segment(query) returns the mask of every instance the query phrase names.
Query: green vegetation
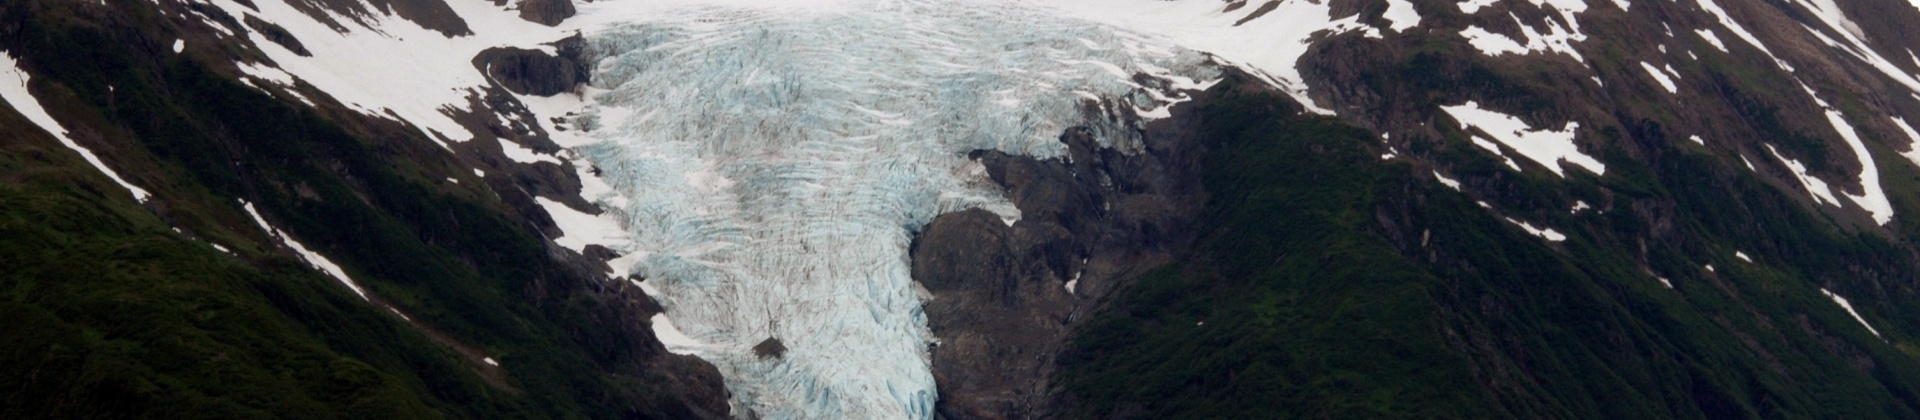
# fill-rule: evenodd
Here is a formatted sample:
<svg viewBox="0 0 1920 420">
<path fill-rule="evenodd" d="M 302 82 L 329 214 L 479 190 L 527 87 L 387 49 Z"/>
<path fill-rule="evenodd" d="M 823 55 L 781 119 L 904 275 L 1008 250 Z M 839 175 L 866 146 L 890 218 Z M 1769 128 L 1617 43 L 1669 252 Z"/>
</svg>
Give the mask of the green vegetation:
<svg viewBox="0 0 1920 420">
<path fill-rule="evenodd" d="M 1079 329 L 1055 379 L 1077 403 L 1073 417 L 1162 418 L 1910 418 L 1920 415 L 1920 365 L 1909 351 L 1907 326 L 1920 320 L 1885 318 L 1857 297 L 1854 304 L 1890 341 L 1876 338 L 1818 291 L 1823 285 L 1847 296 L 1893 287 L 1912 255 L 1876 236 L 1840 232 L 1757 179 L 1701 155 L 1672 150 L 1655 167 L 1609 156 L 1609 177 L 1519 181 L 1516 196 L 1494 203 L 1499 212 L 1567 233 L 1565 242 L 1550 242 L 1527 234 L 1455 191 L 1414 177 L 1408 163 L 1379 161 L 1375 136 L 1330 120 L 1290 114 L 1280 100 L 1236 92 L 1224 85 L 1221 98 L 1203 106 L 1206 184 L 1212 194 L 1195 251 L 1113 296 L 1110 306 Z M 1564 196 L 1556 190 L 1607 208 L 1568 214 Z M 1913 314 L 1912 303 L 1891 302 L 1894 313 Z M 1735 250 L 1752 255 L 1754 264 L 1733 258 Z"/>
<path fill-rule="evenodd" d="M 83 123 L 78 130 L 116 146 L 102 152 L 133 180 L 162 198 L 146 209 L 25 120 L 10 112 L 0 113 L 0 246 L 0 352 L 0 418 L 97 417 L 225 418 L 692 418 L 664 379 L 640 374 L 649 348 L 602 308 L 606 303 L 579 293 L 586 281 L 550 258 L 540 239 L 508 216 L 509 208 L 477 186 L 454 186 L 437 181 L 457 173 L 454 158 L 404 127 L 363 126 L 350 131 L 310 109 L 291 106 L 216 73 L 189 55 L 175 55 L 152 40 L 165 24 L 116 21 L 156 18 L 150 3 L 128 2 L 110 18 L 68 16 L 64 6 L 42 4 L 34 11 L 0 5 L 0 49 L 15 52 L 34 77 L 34 90 L 53 111 Z M 249 200 L 276 226 L 343 266 L 370 294 L 406 313 L 417 326 L 363 300 L 300 260 L 286 255 L 244 213 L 234 198 Z M 499 369 L 478 362 L 476 353 L 498 359 Z M 234 254 L 218 253 L 208 242 L 230 247 Z"/>
</svg>

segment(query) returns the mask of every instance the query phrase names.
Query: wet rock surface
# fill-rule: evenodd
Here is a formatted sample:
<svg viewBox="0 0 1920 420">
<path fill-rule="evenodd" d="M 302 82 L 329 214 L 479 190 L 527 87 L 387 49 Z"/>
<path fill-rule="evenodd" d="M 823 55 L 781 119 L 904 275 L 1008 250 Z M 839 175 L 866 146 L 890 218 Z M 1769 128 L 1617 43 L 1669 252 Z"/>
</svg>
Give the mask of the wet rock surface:
<svg viewBox="0 0 1920 420">
<path fill-rule="evenodd" d="M 570 0 L 522 0 L 519 4 L 519 16 L 525 20 L 550 26 L 555 26 L 565 19 L 575 15 L 576 9 Z"/>
<path fill-rule="evenodd" d="M 1021 219 L 1009 225 L 991 213 L 978 209 L 939 216 L 918 233 L 911 254 L 913 277 L 932 294 L 926 306 L 929 327 L 940 341 L 931 351 L 940 398 L 936 416 L 947 419 L 1046 417 L 1052 410 L 1053 393 L 1049 384 L 1056 355 L 1074 327 L 1104 296 L 1146 270 L 1163 263 L 1192 239 L 1189 227 L 1205 199 L 1195 169 L 1197 117 L 1188 112 L 1192 103 L 1174 108 L 1174 117 L 1145 124 L 1145 149 L 1132 154 L 1100 146 L 1087 129 L 1069 129 L 1060 139 L 1070 147 L 1066 159 L 1041 159 L 983 150 L 972 154 L 1021 211 Z"/>
<path fill-rule="evenodd" d="M 571 90 L 575 86 L 588 82 L 590 77 L 588 66 L 581 60 L 583 40 L 575 36 L 554 43 L 559 54 L 551 54 L 538 50 L 514 48 L 492 48 L 484 51 L 473 59 L 473 64 L 485 74 L 512 92 L 524 95 L 550 96 Z"/>
</svg>

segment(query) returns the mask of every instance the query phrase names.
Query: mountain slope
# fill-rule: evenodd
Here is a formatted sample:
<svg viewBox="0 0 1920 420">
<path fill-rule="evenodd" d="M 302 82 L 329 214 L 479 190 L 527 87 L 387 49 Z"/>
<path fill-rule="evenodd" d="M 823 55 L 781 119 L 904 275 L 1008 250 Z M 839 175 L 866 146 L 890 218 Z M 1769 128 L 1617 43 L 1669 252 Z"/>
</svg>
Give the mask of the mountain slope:
<svg viewBox="0 0 1920 420">
<path fill-rule="evenodd" d="M 268 96 L 210 68 L 202 56 L 175 54 L 164 34 L 172 27 L 154 22 L 164 11 L 191 5 L 126 2 L 114 8 L 69 2 L 14 2 L 0 8 L 7 30 L 0 42 L 27 75 L 32 98 L 61 120 L 46 129 L 9 115 L 7 218 L 9 310 L 39 321 L 12 326 L 8 382 L 22 400 L 44 404 L 10 406 L 20 416 L 129 415 L 380 417 L 626 417 L 681 418 L 724 414 L 725 398 L 709 365 L 666 353 L 646 329 L 646 318 L 660 309 L 637 290 L 608 282 L 592 264 L 553 250 L 537 229 L 488 190 L 469 187 L 486 181 L 410 129 Z M 137 203 L 53 141 L 49 134 L 69 135 L 152 196 Z"/>
<path fill-rule="evenodd" d="M 1716 180 L 1685 171 L 1712 168 L 1698 161 L 1676 163 L 1637 197 L 1614 196 L 1612 210 L 1573 211 L 1562 241 L 1534 236 L 1441 183 L 1419 179 L 1406 161 L 1380 159 L 1376 137 L 1334 121 L 1285 116 L 1276 100 L 1250 95 L 1220 99 L 1199 110 L 1207 117 L 1209 209 L 1201 220 L 1201 239 L 1194 253 L 1143 278 L 1080 331 L 1058 378 L 1083 415 L 1150 418 L 1299 417 L 1739 418 L 1762 417 L 1908 418 L 1916 413 L 1915 355 L 1882 340 L 1822 294 L 1818 279 L 1830 270 L 1903 270 L 1913 256 L 1876 237 L 1846 235 L 1823 225 L 1772 189 L 1751 178 Z M 1669 244 L 1651 245 L 1649 255 L 1663 255 L 1643 265 L 1622 240 L 1643 234 L 1654 225 L 1631 209 L 1677 200 L 1675 191 L 1738 191 L 1747 203 L 1685 200 Z M 1726 239 L 1707 218 L 1760 224 L 1804 254 L 1734 254 L 1744 242 Z M 1899 341 L 1888 322 L 1876 320 L 1878 332 Z M 1715 269 L 1693 265 L 1684 255 L 1702 255 Z"/>
<path fill-rule="evenodd" d="M 0 390 L 13 402 L 0 416 L 801 418 L 805 417 L 1032 418 L 1450 417 L 1457 418 L 1911 418 L 1919 415 L 1919 268 L 1920 132 L 1919 7 L 1894 1 L 1074 0 L 1057 1 L 419 0 L 23 0 L 0 4 L 0 77 L 9 111 L 0 111 L 0 312 L 24 321 L 0 327 Z"/>
</svg>

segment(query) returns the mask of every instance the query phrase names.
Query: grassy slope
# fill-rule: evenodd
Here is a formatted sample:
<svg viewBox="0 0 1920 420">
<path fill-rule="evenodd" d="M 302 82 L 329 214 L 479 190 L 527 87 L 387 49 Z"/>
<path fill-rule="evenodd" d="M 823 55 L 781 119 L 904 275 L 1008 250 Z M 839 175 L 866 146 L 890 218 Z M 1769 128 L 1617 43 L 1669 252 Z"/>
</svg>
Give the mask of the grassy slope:
<svg viewBox="0 0 1920 420">
<path fill-rule="evenodd" d="M 655 378 L 609 378 L 600 374 L 589 354 L 624 350 L 585 348 L 581 343 L 640 345 L 585 326 L 587 301 L 531 306 L 528 295 L 563 274 L 538 241 L 480 195 L 443 185 L 414 147 L 438 149 L 417 141 L 366 142 L 320 117 L 219 76 L 187 56 L 161 55 L 146 3 L 128 2 L 130 10 L 106 23 L 64 16 L 57 1 L 50 8 L 0 7 L 8 50 L 19 52 L 48 108 L 83 121 L 89 134 L 126 142 L 110 154 L 123 174 L 165 198 L 167 221 L 140 207 L 11 111 L 4 113 L 0 195 L 0 301 L 9 322 L 0 327 L 0 397 L 10 402 L 0 417 L 303 417 L 326 418 L 541 417 L 686 416 L 685 411 L 657 399 Z M 276 225 L 343 266 L 362 286 L 451 338 L 499 359 L 507 375 L 490 386 L 477 364 L 289 257 L 278 254 L 231 197 L 247 198 Z M 174 225 L 234 249 L 237 259 L 173 232 Z"/>
<path fill-rule="evenodd" d="M 1648 244 L 1649 268 L 1670 278 L 1678 289 L 1666 289 L 1636 262 L 1640 238 L 1655 224 L 1631 211 L 1560 213 L 1540 222 L 1576 227 L 1554 248 L 1487 213 L 1464 195 L 1412 178 L 1405 163 L 1379 161 L 1373 135 L 1329 120 L 1292 116 L 1271 98 L 1231 95 L 1205 106 L 1209 203 L 1197 252 L 1137 282 L 1081 329 L 1056 381 L 1081 403 L 1072 416 L 1156 418 L 1741 418 L 1745 417 L 1912 418 L 1919 403 L 1920 363 L 1869 334 L 1817 291 L 1821 281 L 1861 271 L 1898 271 L 1907 258 L 1881 239 L 1836 233 L 1757 180 L 1720 171 L 1708 157 L 1666 159 L 1655 168 L 1609 159 L 1609 178 L 1577 177 L 1563 186 L 1577 195 L 1615 190 L 1614 209 L 1656 204 L 1680 207 L 1670 235 Z M 1497 170 L 1498 163 L 1462 160 L 1457 170 Z M 1896 344 L 1908 337 L 1892 324 L 1878 323 Z M 1736 248 L 1758 256 L 1759 264 L 1747 264 L 1731 257 Z"/>
</svg>

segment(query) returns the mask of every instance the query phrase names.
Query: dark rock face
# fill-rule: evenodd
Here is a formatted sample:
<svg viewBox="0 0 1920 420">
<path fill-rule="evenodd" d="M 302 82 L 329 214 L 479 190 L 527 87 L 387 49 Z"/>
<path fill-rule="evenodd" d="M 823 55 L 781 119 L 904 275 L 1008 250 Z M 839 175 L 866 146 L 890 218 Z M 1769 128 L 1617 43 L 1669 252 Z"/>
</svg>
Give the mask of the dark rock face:
<svg viewBox="0 0 1920 420">
<path fill-rule="evenodd" d="M 559 49 L 559 55 L 550 55 L 542 51 L 513 48 L 493 48 L 484 51 L 473 59 L 474 65 L 491 78 L 514 93 L 544 96 L 549 96 L 568 91 L 577 85 L 589 81 L 590 74 L 584 61 L 580 60 L 582 40 L 577 36 L 554 43 Z"/>
<path fill-rule="evenodd" d="M 1078 318 L 1103 296 L 1139 274 L 1163 262 L 1190 241 L 1189 227 L 1203 199 L 1193 162 L 1196 118 L 1179 106 L 1174 117 L 1147 125 L 1144 150 L 1133 154 L 1098 146 L 1088 129 L 1070 129 L 1060 139 L 1069 146 L 1068 158 L 1043 160 L 986 150 L 973 154 L 1022 212 L 1022 218 L 1010 226 L 993 214 L 978 209 L 938 216 L 919 233 L 911 252 L 912 276 L 933 294 L 926 307 L 929 326 L 941 343 L 932 350 L 933 368 L 940 396 L 936 415 L 946 419 L 1043 417 L 1051 412 L 1052 392 L 1048 384 L 1058 352 Z"/>
<path fill-rule="evenodd" d="M 519 4 L 519 17 L 525 20 L 549 26 L 555 26 L 565 19 L 574 16 L 577 11 L 570 0 L 522 0 Z"/>
<path fill-rule="evenodd" d="M 280 26 L 260 19 L 252 15 L 246 15 L 245 24 L 265 36 L 268 40 L 286 48 L 290 51 L 304 57 L 311 57 L 312 55 L 297 38 Z"/>
</svg>

